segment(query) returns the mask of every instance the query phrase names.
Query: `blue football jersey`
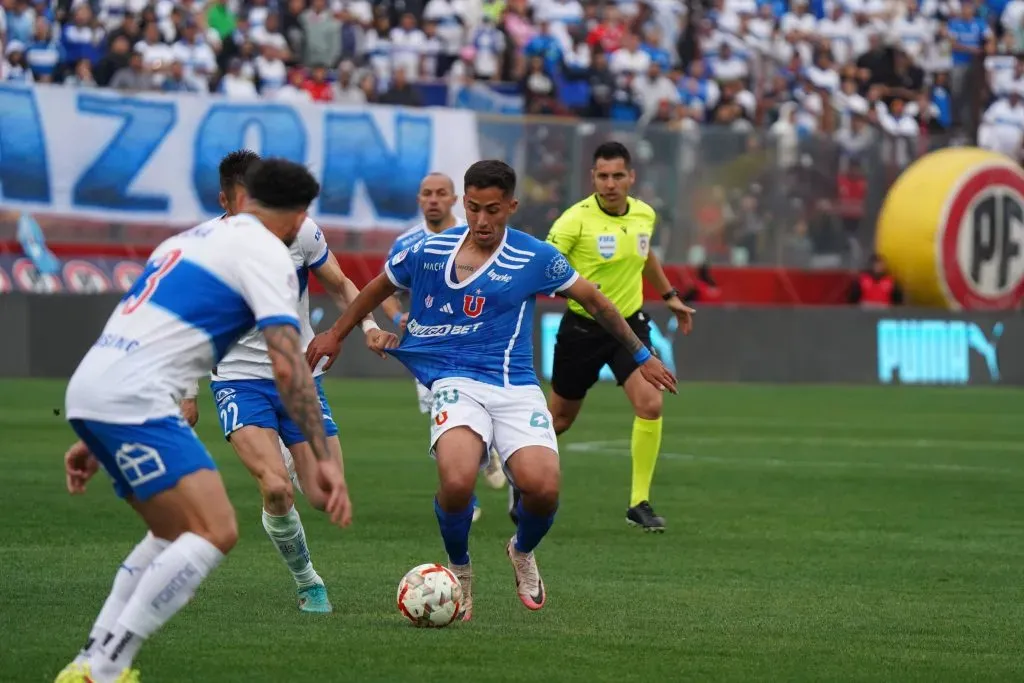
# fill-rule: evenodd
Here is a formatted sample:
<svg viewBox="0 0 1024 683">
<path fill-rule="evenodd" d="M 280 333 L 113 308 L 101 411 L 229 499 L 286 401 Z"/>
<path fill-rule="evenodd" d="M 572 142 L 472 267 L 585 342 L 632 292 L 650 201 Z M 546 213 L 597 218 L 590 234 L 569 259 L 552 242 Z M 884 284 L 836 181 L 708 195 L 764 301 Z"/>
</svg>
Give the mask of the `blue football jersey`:
<svg viewBox="0 0 1024 683">
<path fill-rule="evenodd" d="M 387 257 L 389 260 L 396 254 L 415 245 L 418 242 L 434 234 L 424 223 L 419 223 L 398 236 L 391 247 Z"/>
<path fill-rule="evenodd" d="M 456 255 L 469 233 L 467 226 L 460 226 L 430 237 L 394 254 L 385 264 L 385 272 L 395 287 L 410 291 L 410 311 L 406 331 L 398 348 L 390 351 L 429 389 L 436 380 L 453 377 L 470 379 L 497 386 L 539 385 L 534 368 L 533 339 L 533 316 L 536 294 L 550 295 L 570 287 L 579 277 L 563 255 L 552 246 L 518 230 L 507 228 L 504 240 L 489 259 L 469 279 L 459 282 L 453 269 Z"/>
</svg>

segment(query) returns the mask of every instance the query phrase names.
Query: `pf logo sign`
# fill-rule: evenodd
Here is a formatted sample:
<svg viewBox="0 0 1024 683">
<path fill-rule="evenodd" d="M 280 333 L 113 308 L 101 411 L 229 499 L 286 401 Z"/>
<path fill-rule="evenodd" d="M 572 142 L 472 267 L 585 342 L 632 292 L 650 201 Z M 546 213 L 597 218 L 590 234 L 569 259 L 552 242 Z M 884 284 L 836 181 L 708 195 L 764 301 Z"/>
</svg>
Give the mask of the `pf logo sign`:
<svg viewBox="0 0 1024 683">
<path fill-rule="evenodd" d="M 940 227 L 941 273 L 950 299 L 964 309 L 1012 309 L 1024 296 L 1024 179 L 1020 170 L 997 166 L 982 169 L 968 176 L 953 196 L 946 219 Z"/>
<path fill-rule="evenodd" d="M 926 155 L 904 170 L 888 192 L 878 219 L 876 234 L 876 248 L 905 292 L 911 304 L 942 307 L 952 310 L 990 310 L 1015 308 L 1024 301 L 1024 171 L 1009 158 L 996 152 L 975 148 L 961 147 L 944 149 Z"/>
</svg>

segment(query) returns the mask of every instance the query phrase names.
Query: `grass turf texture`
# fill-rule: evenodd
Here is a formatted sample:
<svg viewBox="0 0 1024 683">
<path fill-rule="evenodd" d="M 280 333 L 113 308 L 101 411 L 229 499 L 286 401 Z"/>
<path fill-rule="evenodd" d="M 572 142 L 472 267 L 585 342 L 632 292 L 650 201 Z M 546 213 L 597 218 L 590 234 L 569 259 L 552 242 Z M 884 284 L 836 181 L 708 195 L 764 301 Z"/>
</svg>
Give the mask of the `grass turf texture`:
<svg viewBox="0 0 1024 683">
<path fill-rule="evenodd" d="M 667 401 L 663 449 L 653 500 L 670 525 L 665 536 L 648 535 L 626 527 L 631 416 L 622 393 L 604 384 L 592 394 L 577 425 L 563 441 L 564 496 L 556 525 L 537 553 L 550 598 L 542 613 L 530 613 L 519 604 L 503 546 L 513 531 L 505 512 L 505 493 L 479 488 L 484 513 L 470 538 L 475 570 L 475 621 L 436 631 L 414 629 L 402 620 L 394 603 L 397 581 L 414 564 L 445 559 L 431 505 L 436 480 L 433 463 L 425 456 L 426 418 L 416 411 L 412 382 L 329 381 L 327 388 L 342 435 L 355 510 L 355 524 L 343 533 L 300 502 L 315 565 L 326 581 L 337 612 L 324 618 L 297 612 L 292 581 L 261 528 L 257 489 L 222 438 L 207 391 L 202 394 L 200 434 L 219 462 L 238 515 L 242 539 L 230 557 L 202 587 L 197 599 L 145 646 L 138 661 L 145 681 L 472 681 L 865 680 L 912 681 L 1022 680 L 1024 542 L 1024 394 L 1011 390 L 688 386 Z M 85 639 L 119 562 L 143 533 L 142 524 L 112 494 L 101 472 L 85 497 L 71 499 L 64 490 L 60 458 L 73 433 L 51 410 L 64 402 L 62 381 L 1 381 L 0 386 L 0 458 L 4 495 L 0 627 L 5 653 L 0 658 L 0 681 L 49 681 Z"/>
</svg>

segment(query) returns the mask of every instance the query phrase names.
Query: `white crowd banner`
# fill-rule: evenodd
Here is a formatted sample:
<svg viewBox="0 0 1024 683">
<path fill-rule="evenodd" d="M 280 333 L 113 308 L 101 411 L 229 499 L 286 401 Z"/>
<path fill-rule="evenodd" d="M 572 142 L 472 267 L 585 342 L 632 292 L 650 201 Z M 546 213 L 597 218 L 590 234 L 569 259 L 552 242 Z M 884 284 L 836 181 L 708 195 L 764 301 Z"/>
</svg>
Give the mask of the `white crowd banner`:
<svg viewBox="0 0 1024 683">
<path fill-rule="evenodd" d="M 418 109 L 381 106 L 340 106 L 310 103 L 295 104 L 256 100 L 230 100 L 215 96 L 144 94 L 131 96 L 103 90 L 5 84 L 0 85 L 0 205 L 38 214 L 184 226 L 195 224 L 220 213 L 218 164 L 225 154 L 243 148 L 304 163 L 323 185 L 321 193 L 309 213 L 325 226 L 362 229 L 404 227 L 418 217 L 416 198 L 420 179 L 432 170 L 451 175 L 460 194 L 463 171 L 480 157 L 475 112 L 440 108 Z"/>
</svg>

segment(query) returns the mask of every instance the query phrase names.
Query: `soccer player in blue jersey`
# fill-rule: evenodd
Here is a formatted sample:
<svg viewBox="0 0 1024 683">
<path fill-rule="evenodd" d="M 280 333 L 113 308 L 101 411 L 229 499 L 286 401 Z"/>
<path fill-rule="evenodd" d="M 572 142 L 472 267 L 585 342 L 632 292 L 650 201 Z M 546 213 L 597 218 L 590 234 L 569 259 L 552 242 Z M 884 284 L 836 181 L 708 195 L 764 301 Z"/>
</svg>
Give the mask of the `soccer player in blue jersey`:
<svg viewBox="0 0 1024 683">
<path fill-rule="evenodd" d="M 131 665 L 141 645 L 192 599 L 198 587 L 235 545 L 238 533 L 235 514 L 211 456 L 181 414 L 178 404 L 187 388 L 221 359 L 242 335 L 257 326 L 266 340 L 277 390 L 286 409 L 311 446 L 317 465 L 316 482 L 333 522 L 346 526 L 350 521 L 350 505 L 343 472 L 328 447 L 316 384 L 303 356 L 297 307 L 300 289 L 287 245 L 293 241 L 320 186 L 303 166 L 282 160 L 268 160 L 251 169 L 245 178 L 251 200 L 246 213 L 212 225 L 199 226 L 166 240 L 154 250 L 143 273 L 115 309 L 99 338 L 80 363 L 66 389 L 66 415 L 80 440 L 64 455 L 68 492 L 79 494 L 102 465 L 112 479 L 115 491 L 143 520 L 150 531 L 120 564 L 111 590 L 80 654 L 57 676 L 57 683 L 131 683 L 139 680 Z"/>
<path fill-rule="evenodd" d="M 424 221 L 397 236 L 388 254 L 387 259 L 421 241 L 460 224 L 452 210 L 457 200 L 454 184 L 451 178 L 439 172 L 433 172 L 424 177 L 421 182 L 417 198 Z M 498 453 L 492 449 L 489 453 L 488 463 L 481 473 L 491 488 L 500 489 L 505 486 L 506 480 Z M 404 331 L 409 313 L 403 313 L 397 297 L 391 296 L 381 305 L 399 330 Z M 415 379 L 415 384 L 421 412 L 429 415 L 433 402 L 432 392 Z M 474 500 L 473 522 L 482 514 L 478 502 Z"/>
<path fill-rule="evenodd" d="M 473 493 L 478 471 L 491 445 L 497 450 L 512 483 L 520 492 L 517 531 L 505 548 L 515 573 L 518 598 L 530 610 L 542 609 L 547 597 L 533 552 L 553 524 L 560 488 L 560 468 L 552 420 L 534 370 L 532 321 L 536 295 L 560 294 L 577 301 L 633 354 L 643 377 L 660 390 L 675 391 L 676 379 L 646 348 L 614 306 L 594 285 L 579 277 L 555 247 L 505 225 L 516 207 L 514 170 L 502 161 L 488 160 L 475 163 L 466 171 L 464 204 L 468 224 L 431 237 L 394 255 L 385 265 L 385 272 L 370 282 L 332 328 L 315 338 L 307 348 L 307 362 L 314 366 L 326 355 L 333 364 L 342 342 L 362 317 L 399 289 L 411 291 L 411 312 L 401 344 L 394 335 L 379 335 L 382 347 L 401 361 L 433 393 L 431 451 L 437 462 L 440 485 L 433 505 L 452 570 L 465 588 L 464 621 L 472 617 L 472 570 L 468 549 Z"/>
</svg>

